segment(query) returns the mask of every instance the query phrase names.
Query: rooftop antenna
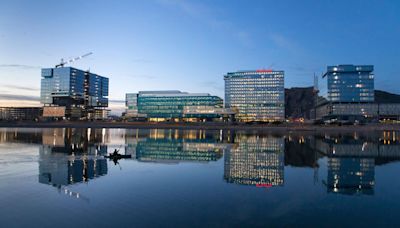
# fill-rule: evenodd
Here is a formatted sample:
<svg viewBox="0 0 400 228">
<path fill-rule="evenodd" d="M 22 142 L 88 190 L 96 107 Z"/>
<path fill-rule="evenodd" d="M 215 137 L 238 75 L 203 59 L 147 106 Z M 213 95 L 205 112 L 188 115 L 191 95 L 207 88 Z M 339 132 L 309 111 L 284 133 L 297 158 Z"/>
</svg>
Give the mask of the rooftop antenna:
<svg viewBox="0 0 400 228">
<path fill-rule="evenodd" d="M 314 93 L 318 93 L 319 92 L 318 85 L 318 77 L 314 72 L 314 88 L 313 86 Z"/>
<path fill-rule="evenodd" d="M 83 55 L 73 58 L 67 61 L 63 61 L 65 60 L 62 58 L 60 64 L 58 64 L 54 67 L 57 67 L 55 68 L 64 67 L 65 64 L 69 64 L 76 61 L 88 56 L 94 53 L 90 52 L 88 53 L 87 53 Z"/>
<path fill-rule="evenodd" d="M 313 77 L 314 81 L 313 90 L 313 97 L 314 95 L 313 102 L 313 109 L 312 118 L 315 119 L 317 118 L 317 109 L 319 92 L 318 76 L 317 76 L 314 71 L 314 75 Z"/>
</svg>

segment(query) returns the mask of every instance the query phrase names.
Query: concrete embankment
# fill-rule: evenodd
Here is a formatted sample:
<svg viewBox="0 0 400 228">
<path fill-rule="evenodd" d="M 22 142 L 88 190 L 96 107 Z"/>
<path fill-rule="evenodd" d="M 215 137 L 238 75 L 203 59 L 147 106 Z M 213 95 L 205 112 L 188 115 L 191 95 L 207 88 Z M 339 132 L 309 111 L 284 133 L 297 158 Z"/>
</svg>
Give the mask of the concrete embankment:
<svg viewBox="0 0 400 228">
<path fill-rule="evenodd" d="M 127 128 L 134 129 L 138 128 L 143 129 L 193 129 L 216 130 L 243 130 L 279 131 L 295 131 L 328 132 L 338 132 L 349 131 L 353 132 L 358 131 L 396 131 L 400 130 L 400 124 L 371 124 L 359 126 L 360 125 L 342 126 L 333 126 L 304 124 L 281 124 L 277 125 L 273 124 L 249 124 L 209 123 L 166 123 L 144 122 L 113 122 L 97 121 L 93 122 L 69 121 L 62 121 L 58 122 L 0 122 L 0 127 L 5 128 Z"/>
</svg>

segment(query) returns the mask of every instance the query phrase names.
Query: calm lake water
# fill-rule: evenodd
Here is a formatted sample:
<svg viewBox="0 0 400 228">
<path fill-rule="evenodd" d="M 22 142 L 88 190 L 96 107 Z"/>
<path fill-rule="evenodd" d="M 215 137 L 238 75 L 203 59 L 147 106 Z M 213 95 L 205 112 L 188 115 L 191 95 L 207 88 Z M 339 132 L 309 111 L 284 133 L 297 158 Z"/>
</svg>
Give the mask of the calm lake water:
<svg viewBox="0 0 400 228">
<path fill-rule="evenodd" d="M 340 225 L 367 226 L 400 226 L 398 215 L 400 209 L 400 132 L 379 132 L 364 134 L 355 133 L 315 135 L 289 132 L 284 134 L 252 131 L 224 131 L 134 129 L 0 129 L 0 227 L 206 227 L 221 226 L 225 227 L 270 226 L 323 226 L 335 227 Z M 129 154 L 133 158 L 114 161 L 102 157 L 118 148 L 122 154 Z"/>
</svg>

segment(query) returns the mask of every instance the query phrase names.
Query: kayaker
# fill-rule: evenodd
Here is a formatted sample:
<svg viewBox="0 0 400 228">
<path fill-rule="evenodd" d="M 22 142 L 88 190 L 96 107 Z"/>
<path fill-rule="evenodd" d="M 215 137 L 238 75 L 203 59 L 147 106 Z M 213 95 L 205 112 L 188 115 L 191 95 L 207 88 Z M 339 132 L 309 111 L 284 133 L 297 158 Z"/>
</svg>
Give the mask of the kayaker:
<svg viewBox="0 0 400 228">
<path fill-rule="evenodd" d="M 118 150 L 116 148 L 113 153 L 113 156 L 118 156 L 119 154 L 118 155 Z"/>
</svg>

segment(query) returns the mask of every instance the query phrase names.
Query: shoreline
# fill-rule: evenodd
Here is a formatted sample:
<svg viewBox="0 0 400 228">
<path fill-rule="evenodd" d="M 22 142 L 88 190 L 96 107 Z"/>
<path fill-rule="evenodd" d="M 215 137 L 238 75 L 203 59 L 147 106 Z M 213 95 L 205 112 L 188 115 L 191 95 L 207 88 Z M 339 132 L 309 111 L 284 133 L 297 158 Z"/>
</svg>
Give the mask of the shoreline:
<svg viewBox="0 0 400 228">
<path fill-rule="evenodd" d="M 303 124 L 288 124 L 286 123 L 278 125 L 268 124 L 245 124 L 241 123 L 237 124 L 225 123 L 166 123 L 144 122 L 105 122 L 97 121 L 93 122 L 65 121 L 60 122 L 0 122 L 0 128 L 115 128 L 138 129 L 182 129 L 215 130 L 246 130 L 269 131 L 286 131 L 325 132 L 339 132 L 350 131 L 354 132 L 361 131 L 400 131 L 400 124 L 376 124 L 360 125 L 338 126 Z"/>
</svg>

